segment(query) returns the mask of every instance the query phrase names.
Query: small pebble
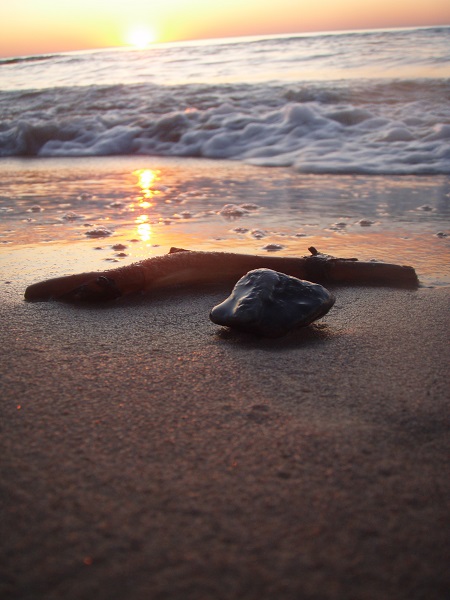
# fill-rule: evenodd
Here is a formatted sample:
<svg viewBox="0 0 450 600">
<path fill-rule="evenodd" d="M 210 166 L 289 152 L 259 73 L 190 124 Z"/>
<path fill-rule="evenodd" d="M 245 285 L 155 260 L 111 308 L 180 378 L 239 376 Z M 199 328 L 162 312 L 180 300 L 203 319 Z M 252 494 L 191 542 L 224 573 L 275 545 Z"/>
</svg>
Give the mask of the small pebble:
<svg viewBox="0 0 450 600">
<path fill-rule="evenodd" d="M 112 235 L 113 232 L 105 227 L 101 226 L 99 226 L 85 232 L 86 236 L 94 238 L 105 237 Z"/>
<path fill-rule="evenodd" d="M 284 247 L 283 245 L 274 243 L 269 243 L 262 247 L 262 249 L 271 252 L 278 251 L 283 249 Z"/>
<path fill-rule="evenodd" d="M 338 231 L 345 229 L 347 225 L 345 222 L 339 222 L 332 224 L 330 227 L 331 230 Z"/>
<path fill-rule="evenodd" d="M 62 218 L 66 220 L 71 221 L 84 218 L 82 216 L 72 211 L 70 211 L 65 214 Z"/>
<path fill-rule="evenodd" d="M 257 229 L 253 230 L 250 233 L 251 236 L 257 239 L 262 239 L 260 238 L 266 237 L 267 233 L 261 230 Z"/>
<path fill-rule="evenodd" d="M 259 206 L 253 203 L 245 203 L 240 205 L 241 208 L 247 211 L 257 211 L 261 208 Z"/>
<path fill-rule="evenodd" d="M 241 206 L 234 204 L 226 204 L 219 212 L 220 215 L 225 218 L 231 218 L 229 219 L 238 218 L 247 215 L 249 211 L 245 209 Z"/>
</svg>

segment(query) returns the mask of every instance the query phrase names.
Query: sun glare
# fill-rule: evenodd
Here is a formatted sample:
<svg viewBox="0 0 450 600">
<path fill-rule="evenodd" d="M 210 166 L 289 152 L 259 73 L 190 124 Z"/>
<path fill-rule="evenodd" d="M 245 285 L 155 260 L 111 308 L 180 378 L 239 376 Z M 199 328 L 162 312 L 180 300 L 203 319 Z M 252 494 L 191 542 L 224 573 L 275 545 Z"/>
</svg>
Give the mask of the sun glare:
<svg viewBox="0 0 450 600">
<path fill-rule="evenodd" d="M 156 35 L 154 31 L 149 26 L 145 25 L 140 25 L 132 27 L 128 30 L 125 37 L 126 43 L 136 48 L 141 49 L 145 49 L 149 44 L 153 43 L 156 39 Z"/>
</svg>

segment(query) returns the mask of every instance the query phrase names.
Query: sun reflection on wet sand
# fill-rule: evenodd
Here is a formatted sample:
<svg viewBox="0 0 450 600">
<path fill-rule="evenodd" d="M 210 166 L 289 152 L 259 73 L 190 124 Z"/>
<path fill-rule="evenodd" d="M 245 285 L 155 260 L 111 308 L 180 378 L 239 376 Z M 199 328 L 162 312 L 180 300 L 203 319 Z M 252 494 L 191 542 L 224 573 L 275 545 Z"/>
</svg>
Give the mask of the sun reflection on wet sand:
<svg viewBox="0 0 450 600">
<path fill-rule="evenodd" d="M 139 169 L 132 172 L 137 178 L 137 185 L 139 189 L 139 195 L 137 199 L 137 209 L 146 210 L 156 206 L 152 199 L 161 194 L 161 191 L 153 187 L 156 182 L 161 178 L 161 170 L 143 169 Z M 149 222 L 149 214 L 140 214 L 135 220 L 137 227 L 136 229 L 139 240 L 143 242 L 149 242 L 152 237 L 152 228 Z"/>
<path fill-rule="evenodd" d="M 129 207 L 131 212 L 151 209 L 155 205 L 151 200 L 160 193 L 159 190 L 155 190 L 152 186 L 159 178 L 160 171 L 149 169 L 140 169 L 132 171 L 132 174 L 137 177 L 136 185 L 138 189 L 138 194 L 135 202 L 132 202 Z M 149 221 L 149 215 L 145 213 L 140 213 L 135 219 L 135 223 L 137 224 L 136 231 L 139 240 L 146 243 L 149 242 L 152 236 L 152 229 Z"/>
<path fill-rule="evenodd" d="M 148 223 L 144 222 L 137 225 L 137 231 L 139 238 L 142 242 L 149 242 L 152 236 L 152 232 L 151 225 Z"/>
<path fill-rule="evenodd" d="M 133 172 L 134 175 L 137 175 L 138 179 L 137 185 L 139 186 L 141 194 L 143 198 L 148 199 L 152 198 L 160 193 L 159 189 L 154 189 L 153 186 L 160 178 L 160 170 L 141 169 Z M 145 202 L 142 198 L 139 202 Z"/>
<path fill-rule="evenodd" d="M 69 161 L 52 160 L 4 161 L 0 167 L 0 247 L 4 256 L 25 247 L 39 249 L 39 260 L 53 248 L 55 255 L 55 274 L 59 273 L 64 254 L 64 270 L 79 271 L 80 260 L 86 260 L 85 270 L 99 268 L 104 260 L 126 264 L 168 251 L 171 245 L 201 250 L 218 250 L 265 254 L 270 251 L 287 256 L 307 255 L 309 245 L 317 246 L 320 251 L 341 256 L 355 256 L 367 260 L 372 258 L 414 265 L 419 273 L 438 281 L 450 281 L 449 252 L 450 181 L 448 177 L 426 177 L 308 176 L 289 169 L 272 170 L 223 161 L 118 158 Z M 111 231 L 111 236 L 100 239 L 88 238 L 87 231 L 103 227 Z M 224 206 L 256 207 L 237 211 L 232 219 L 224 217 Z M 118 255 L 112 247 L 121 244 L 126 251 Z M 69 258 L 72 247 L 73 267 Z"/>
</svg>

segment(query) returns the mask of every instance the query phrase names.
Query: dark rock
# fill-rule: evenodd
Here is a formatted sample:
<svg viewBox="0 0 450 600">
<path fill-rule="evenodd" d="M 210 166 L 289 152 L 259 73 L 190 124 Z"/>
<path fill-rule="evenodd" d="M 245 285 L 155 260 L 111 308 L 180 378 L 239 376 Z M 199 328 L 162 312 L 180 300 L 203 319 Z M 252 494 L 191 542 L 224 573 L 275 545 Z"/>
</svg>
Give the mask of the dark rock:
<svg viewBox="0 0 450 600">
<path fill-rule="evenodd" d="M 335 298 L 328 290 L 321 285 L 302 280 L 268 269 L 258 269 L 249 272 L 237 282 L 230 296 L 220 304 L 214 307 L 210 314 L 210 318 L 214 323 L 269 337 L 278 337 L 284 335 L 294 328 L 306 326 L 325 315 L 334 304 Z"/>
</svg>

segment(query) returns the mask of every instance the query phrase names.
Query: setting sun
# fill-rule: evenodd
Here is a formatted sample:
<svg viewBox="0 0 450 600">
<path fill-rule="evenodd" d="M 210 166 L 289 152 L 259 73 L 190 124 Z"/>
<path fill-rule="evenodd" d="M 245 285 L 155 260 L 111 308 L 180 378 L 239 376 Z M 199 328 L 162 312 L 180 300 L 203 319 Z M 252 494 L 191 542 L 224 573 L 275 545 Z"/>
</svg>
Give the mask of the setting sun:
<svg viewBox="0 0 450 600">
<path fill-rule="evenodd" d="M 138 25 L 130 28 L 126 33 L 125 39 L 126 43 L 136 48 L 141 49 L 145 48 L 156 40 L 156 36 L 155 31 L 146 25 Z"/>
<path fill-rule="evenodd" d="M 0 2 L 0 58 L 122 46 L 143 49 L 155 42 L 159 43 L 228 37 L 361 29 L 440 25 L 449 23 L 450 15 L 449 0 L 431 0 L 413 3 L 409 0 L 366 0 L 363 7 L 357 0 L 323 0 L 313 3 L 302 0 L 279 0 L 275 3 L 262 3 L 258 0 L 229 0 L 223 3 L 206 0 L 170 0 L 166 2 L 144 2 L 140 0 L 128 0 L 124 2 L 117 0 L 80 0 L 70 3 L 53 0 L 20 0 L 20 2 Z"/>
</svg>

